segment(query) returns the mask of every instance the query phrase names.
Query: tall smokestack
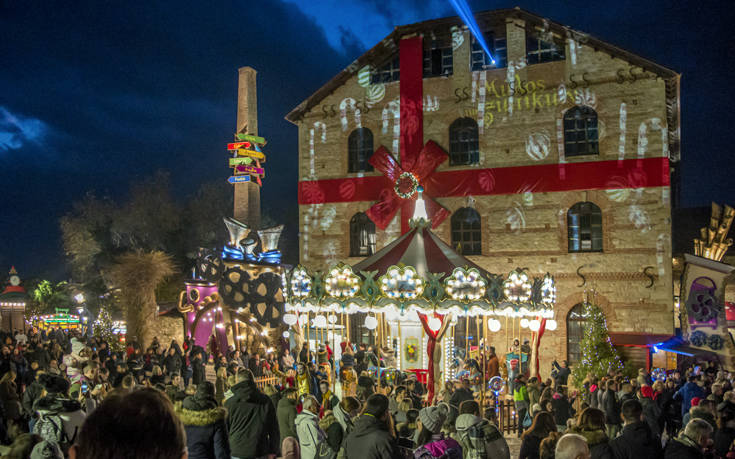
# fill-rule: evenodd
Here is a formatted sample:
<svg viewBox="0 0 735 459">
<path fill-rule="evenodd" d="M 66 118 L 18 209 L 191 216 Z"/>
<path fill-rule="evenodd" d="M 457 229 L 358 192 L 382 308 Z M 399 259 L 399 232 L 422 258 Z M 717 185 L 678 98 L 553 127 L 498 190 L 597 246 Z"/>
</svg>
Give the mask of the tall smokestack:
<svg viewBox="0 0 735 459">
<path fill-rule="evenodd" d="M 239 71 L 237 117 L 237 133 L 242 134 L 258 135 L 256 70 L 250 67 L 241 67 Z M 233 214 L 236 219 L 245 222 L 254 230 L 260 228 L 260 186 L 254 182 L 234 183 L 234 210 Z"/>
</svg>

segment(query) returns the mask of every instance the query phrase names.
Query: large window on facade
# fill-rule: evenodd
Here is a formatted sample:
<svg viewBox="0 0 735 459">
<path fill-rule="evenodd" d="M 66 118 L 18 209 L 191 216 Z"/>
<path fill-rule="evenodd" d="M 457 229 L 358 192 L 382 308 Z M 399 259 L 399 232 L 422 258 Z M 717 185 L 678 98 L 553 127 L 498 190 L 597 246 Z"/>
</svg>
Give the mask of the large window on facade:
<svg viewBox="0 0 735 459">
<path fill-rule="evenodd" d="M 451 39 L 447 38 L 443 39 L 436 39 L 429 41 L 425 41 L 423 53 L 423 77 L 447 76 L 453 74 L 453 52 Z"/>
<path fill-rule="evenodd" d="M 567 360 L 570 366 L 577 363 L 581 360 L 581 349 L 580 345 L 584 334 L 584 330 L 589 326 L 589 318 L 586 313 L 584 304 L 579 303 L 571 309 L 567 317 Z"/>
<path fill-rule="evenodd" d="M 567 111 L 564 115 L 564 140 L 565 154 L 567 157 L 599 154 L 598 133 L 598 120 L 597 113 L 592 108 L 585 106 L 575 106 Z"/>
<path fill-rule="evenodd" d="M 495 38 L 491 32 L 484 35 L 486 42 L 492 53 L 496 64 L 492 64 L 490 58 L 473 36 L 471 40 L 471 70 L 473 71 L 496 68 L 503 68 L 507 67 L 507 51 L 506 38 Z"/>
<path fill-rule="evenodd" d="M 450 166 L 461 165 L 479 164 L 479 138 L 477 122 L 471 118 L 466 117 L 457 119 L 451 124 L 449 129 L 450 149 Z"/>
<path fill-rule="evenodd" d="M 592 202 L 580 202 L 573 205 L 569 210 L 567 214 L 568 238 L 569 252 L 599 252 L 603 250 L 602 241 L 602 216 L 600 208 Z"/>
<path fill-rule="evenodd" d="M 526 50 L 527 54 L 527 63 L 528 65 L 561 60 L 565 60 L 564 49 L 563 45 L 558 45 L 552 41 L 545 41 L 533 36 L 527 36 Z"/>
<path fill-rule="evenodd" d="M 365 257 L 373 254 L 375 250 L 375 225 L 365 213 L 360 212 L 354 215 L 350 221 L 350 257 Z"/>
<path fill-rule="evenodd" d="M 376 69 L 371 74 L 371 82 L 375 84 L 378 83 L 387 83 L 400 80 L 400 63 L 399 56 L 397 53 L 395 56 Z"/>
<path fill-rule="evenodd" d="M 468 207 L 463 207 L 454 212 L 451 218 L 451 237 L 452 245 L 455 249 L 460 248 L 463 255 L 480 255 L 482 251 L 481 244 L 481 219 L 479 214 L 475 209 Z"/>
<path fill-rule="evenodd" d="M 371 131 L 366 128 L 358 128 L 351 132 L 348 139 L 348 172 L 368 172 L 373 171 L 373 167 L 368 162 L 373 152 L 373 136 Z"/>
</svg>

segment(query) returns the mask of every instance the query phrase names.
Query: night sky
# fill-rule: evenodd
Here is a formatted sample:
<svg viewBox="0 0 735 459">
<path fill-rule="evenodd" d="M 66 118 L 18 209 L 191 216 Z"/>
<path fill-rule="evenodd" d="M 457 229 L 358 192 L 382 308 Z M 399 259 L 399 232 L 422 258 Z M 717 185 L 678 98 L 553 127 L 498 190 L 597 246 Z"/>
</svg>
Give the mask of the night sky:
<svg viewBox="0 0 735 459">
<path fill-rule="evenodd" d="M 263 204 L 271 214 L 296 207 L 297 129 L 283 118 L 285 114 L 397 26 L 455 14 L 447 1 L 427 0 L 382 1 L 378 0 L 242 1 L 104 1 L 0 0 L 0 276 L 13 263 L 24 277 L 48 276 L 59 279 L 66 275 L 57 219 L 88 191 L 119 198 L 127 192 L 129 183 L 163 169 L 170 171 L 177 195 L 183 196 L 196 190 L 200 183 L 229 177 L 225 143 L 231 141 L 236 119 L 237 68 L 248 65 L 258 69 L 259 134 L 269 139 L 267 173 L 262 192 Z M 518 6 L 630 50 L 682 74 L 682 205 L 706 205 L 712 200 L 734 204 L 735 107 L 732 23 L 735 17 L 731 2 L 551 1 L 541 0 L 514 4 L 486 1 L 471 1 L 473 12 Z M 284 222 L 294 231 L 297 222 Z"/>
</svg>

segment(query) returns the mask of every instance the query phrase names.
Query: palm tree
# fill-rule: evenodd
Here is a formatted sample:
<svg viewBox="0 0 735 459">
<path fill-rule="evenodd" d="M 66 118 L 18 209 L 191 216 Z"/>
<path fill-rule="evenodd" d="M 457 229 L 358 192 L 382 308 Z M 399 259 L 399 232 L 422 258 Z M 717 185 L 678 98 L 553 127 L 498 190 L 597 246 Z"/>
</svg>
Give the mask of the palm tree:
<svg viewBox="0 0 735 459">
<path fill-rule="evenodd" d="M 120 288 L 121 298 L 126 314 L 128 340 L 135 340 L 144 348 L 151 342 L 152 338 L 150 328 L 156 317 L 157 310 L 156 297 L 156 289 L 163 280 L 174 273 L 174 265 L 171 257 L 162 251 L 136 251 L 124 254 L 119 257 L 110 271 L 111 277 L 116 286 Z"/>
</svg>

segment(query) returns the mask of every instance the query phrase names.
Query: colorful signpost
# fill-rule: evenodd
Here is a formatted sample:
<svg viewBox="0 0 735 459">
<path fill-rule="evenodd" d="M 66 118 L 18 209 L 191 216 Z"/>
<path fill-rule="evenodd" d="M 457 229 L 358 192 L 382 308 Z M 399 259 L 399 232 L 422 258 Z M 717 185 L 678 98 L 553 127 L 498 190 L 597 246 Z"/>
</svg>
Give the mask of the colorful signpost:
<svg viewBox="0 0 735 459">
<path fill-rule="evenodd" d="M 265 171 L 260 164 L 265 162 L 266 158 L 265 154 L 261 151 L 260 147 L 266 143 L 265 138 L 247 134 L 236 134 L 237 142 L 228 143 L 227 148 L 233 155 L 229 160 L 229 166 L 234 169 L 234 175 L 228 178 L 228 182 L 232 184 L 254 182 L 262 186 L 261 177 L 265 176 Z"/>
</svg>

